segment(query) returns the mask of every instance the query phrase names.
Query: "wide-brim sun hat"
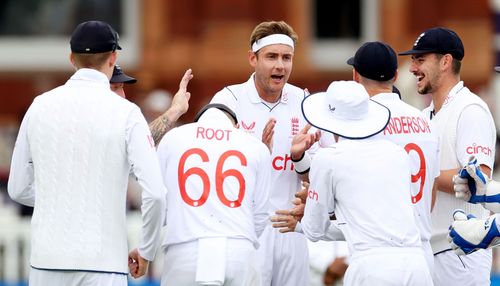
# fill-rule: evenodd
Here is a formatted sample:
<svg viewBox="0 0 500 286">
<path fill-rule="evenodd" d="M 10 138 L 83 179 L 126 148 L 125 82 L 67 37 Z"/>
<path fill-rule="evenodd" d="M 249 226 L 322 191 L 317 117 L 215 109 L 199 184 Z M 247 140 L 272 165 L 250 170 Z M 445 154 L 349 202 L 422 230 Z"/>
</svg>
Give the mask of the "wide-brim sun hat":
<svg viewBox="0 0 500 286">
<path fill-rule="evenodd" d="M 302 111 L 305 118 L 308 123 L 317 128 L 349 139 L 362 139 L 370 137 L 384 130 L 390 119 L 390 110 L 385 106 L 370 99 L 366 89 L 359 83 L 352 81 L 334 81 L 329 86 L 326 92 L 320 92 L 311 94 L 304 99 L 302 103 Z"/>
</svg>

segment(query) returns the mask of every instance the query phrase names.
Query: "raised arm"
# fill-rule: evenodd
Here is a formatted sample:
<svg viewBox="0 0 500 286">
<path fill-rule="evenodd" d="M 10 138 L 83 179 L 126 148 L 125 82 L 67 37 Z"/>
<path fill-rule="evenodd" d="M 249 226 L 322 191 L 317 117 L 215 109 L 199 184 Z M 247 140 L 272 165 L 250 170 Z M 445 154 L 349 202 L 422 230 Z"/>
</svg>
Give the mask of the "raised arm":
<svg viewBox="0 0 500 286">
<path fill-rule="evenodd" d="M 149 127 L 156 147 L 163 137 L 174 125 L 177 121 L 179 117 L 183 115 L 188 110 L 189 106 L 189 101 L 191 94 L 187 90 L 188 85 L 189 81 L 193 78 L 192 70 L 188 69 L 185 73 L 181 80 L 179 85 L 179 89 L 173 98 L 172 103 L 169 109 L 164 113 L 149 124 Z"/>
</svg>

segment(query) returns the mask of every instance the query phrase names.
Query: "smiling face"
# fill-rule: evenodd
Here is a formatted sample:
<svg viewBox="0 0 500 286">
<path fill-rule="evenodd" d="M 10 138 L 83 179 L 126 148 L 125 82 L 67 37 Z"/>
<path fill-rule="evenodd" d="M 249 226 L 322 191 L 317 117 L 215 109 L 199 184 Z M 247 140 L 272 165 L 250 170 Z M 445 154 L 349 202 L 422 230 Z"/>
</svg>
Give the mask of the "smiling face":
<svg viewBox="0 0 500 286">
<path fill-rule="evenodd" d="M 271 102 L 275 102 L 279 100 L 281 92 L 291 73 L 293 64 L 293 48 L 287 45 L 281 44 L 273 44 L 262 48 L 256 53 L 249 51 L 249 60 L 250 64 L 255 70 L 255 84 L 260 97 L 266 101 Z"/>
<path fill-rule="evenodd" d="M 441 58 L 436 54 L 423 54 L 413 55 L 411 58 L 412 60 L 410 68 L 410 72 L 416 76 L 417 80 L 417 89 L 420 94 L 426 94 L 435 92 L 439 86 L 441 77 L 441 70 L 440 66 Z"/>
</svg>

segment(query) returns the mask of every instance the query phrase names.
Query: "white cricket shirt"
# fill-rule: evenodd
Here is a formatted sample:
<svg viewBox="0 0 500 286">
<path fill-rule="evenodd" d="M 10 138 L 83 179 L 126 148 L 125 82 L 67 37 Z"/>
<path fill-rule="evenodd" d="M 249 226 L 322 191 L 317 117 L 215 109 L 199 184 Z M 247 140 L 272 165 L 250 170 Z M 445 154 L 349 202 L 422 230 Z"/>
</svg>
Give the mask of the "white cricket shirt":
<svg viewBox="0 0 500 286">
<path fill-rule="evenodd" d="M 258 248 L 257 237 L 261 234 L 268 220 L 269 208 L 268 202 L 270 175 L 269 165 L 270 157 L 268 149 L 262 142 L 240 130 L 234 128 L 228 117 L 220 110 L 213 108 L 206 111 L 197 123 L 187 124 L 169 131 L 160 142 L 157 152 L 165 185 L 169 190 L 167 197 L 166 231 L 163 246 L 187 242 L 206 237 L 224 237 L 248 239 Z"/>
<path fill-rule="evenodd" d="M 464 86 L 461 80 L 450 92 L 441 109 L 435 115 L 431 116 L 434 107 L 433 103 L 423 111 L 430 118 L 440 134 L 441 145 L 440 152 L 440 169 L 445 170 L 461 168 L 467 164 L 470 155 L 475 155 L 479 164 L 484 164 L 493 169 L 495 150 L 496 131 L 493 119 L 486 103 Z M 456 198 L 455 195 L 439 191 L 432 214 L 433 230 L 431 241 L 434 254 L 451 248 L 446 238 L 450 224 L 453 220 L 452 216 L 455 209 L 463 209 L 467 214 L 471 213 L 480 219 L 490 215 L 488 211 L 479 204 L 471 204 Z"/>
<path fill-rule="evenodd" d="M 261 140 L 263 128 L 270 118 L 276 118 L 276 123 L 274 130 L 274 137 L 273 148 L 271 156 L 271 164 L 272 170 L 271 179 L 270 202 L 272 212 L 279 209 L 288 209 L 292 207 L 291 201 L 294 199 L 294 194 L 300 190 L 300 181 L 299 177 L 295 171 L 294 166 L 291 160 L 290 151 L 292 138 L 304 127 L 306 123 L 301 111 L 301 103 L 305 95 L 304 90 L 289 84 L 285 84 L 280 100 L 276 103 L 272 105 L 261 100 L 256 89 L 254 81 L 254 75 L 252 74 L 247 82 L 226 87 L 215 95 L 211 101 L 213 103 L 221 103 L 226 105 L 236 113 L 240 124 L 240 129 L 248 133 Z"/>
<path fill-rule="evenodd" d="M 398 95 L 394 93 L 382 93 L 374 96 L 371 99 L 384 105 L 391 111 L 391 118 L 387 126 L 384 131 L 376 135 L 391 141 L 404 148 L 410 157 L 411 171 L 411 201 L 413 205 L 416 217 L 416 221 L 421 235 L 422 241 L 430 241 L 432 228 L 431 215 L 432 191 L 434 180 L 439 174 L 439 137 L 430 122 L 421 111 L 400 100 Z"/>
<path fill-rule="evenodd" d="M 348 244 L 350 253 L 381 247 L 421 247 L 419 231 L 414 218 L 410 192 L 410 164 L 408 156 L 404 149 L 388 140 L 377 138 L 371 138 L 360 140 L 349 140 L 341 138 L 337 144 L 319 150 L 312 162 L 310 174 L 310 185 L 302 226 L 305 235 L 312 240 L 328 239 L 328 230 L 331 224 L 330 215 L 334 212 Z"/>
<path fill-rule="evenodd" d="M 9 195 L 15 200 L 25 205 L 34 206 L 32 221 L 31 266 L 41 269 L 110 272 L 128 274 L 127 260 L 128 256 L 127 233 L 125 217 L 125 205 L 127 185 L 130 169 L 136 175 L 143 190 L 143 230 L 139 252 L 145 259 L 152 260 L 160 242 L 160 231 L 164 209 L 165 189 L 162 182 L 153 142 L 146 122 L 136 105 L 118 96 L 110 90 L 108 78 L 102 73 L 89 69 L 79 69 L 64 85 L 36 97 L 23 119 L 13 154 L 8 187 Z"/>
</svg>

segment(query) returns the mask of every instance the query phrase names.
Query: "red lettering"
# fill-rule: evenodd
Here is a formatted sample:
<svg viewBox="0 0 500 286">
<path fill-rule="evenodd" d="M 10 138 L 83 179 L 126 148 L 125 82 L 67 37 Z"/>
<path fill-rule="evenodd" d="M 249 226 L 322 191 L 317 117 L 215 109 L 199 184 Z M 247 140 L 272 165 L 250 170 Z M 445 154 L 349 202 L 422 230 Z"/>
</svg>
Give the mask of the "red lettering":
<svg viewBox="0 0 500 286">
<path fill-rule="evenodd" d="M 214 135 L 214 130 L 211 128 L 207 128 L 205 132 L 205 136 L 210 140 L 213 139 Z"/>
<path fill-rule="evenodd" d="M 318 201 L 319 200 L 319 196 L 318 193 L 312 190 L 309 190 L 308 192 L 308 196 L 310 199 Z"/>
<path fill-rule="evenodd" d="M 197 129 L 196 138 L 200 138 L 200 137 L 204 139 L 205 137 L 203 136 L 204 132 L 204 128 L 202 127 L 197 127 Z"/>
<path fill-rule="evenodd" d="M 289 154 L 285 154 L 285 156 L 284 157 L 280 156 L 277 156 L 273 158 L 272 162 L 272 166 L 274 169 L 279 171 L 284 170 L 288 170 L 292 171 L 294 170 L 294 166 L 291 160 L 291 156 Z"/>
<path fill-rule="evenodd" d="M 279 156 L 276 156 L 272 161 L 272 165 L 274 169 L 279 171 L 284 169 L 283 166 L 279 166 L 278 163 L 279 162 L 283 161 L 284 160 L 283 157 Z"/>
<path fill-rule="evenodd" d="M 402 130 L 401 121 L 401 119 L 396 117 L 395 119 L 394 117 L 395 127 L 395 132 L 398 134 L 400 134 Z"/>
<path fill-rule="evenodd" d="M 384 135 L 388 135 L 406 133 L 430 133 L 430 129 L 429 125 L 427 121 L 420 117 L 412 117 L 403 116 L 391 118 L 389 123 L 384 130 Z"/>
<path fill-rule="evenodd" d="M 408 126 L 407 117 L 401 117 L 401 121 L 403 133 L 409 133 Z"/>
<path fill-rule="evenodd" d="M 199 138 L 211 140 L 215 138 L 215 139 L 219 141 L 225 139 L 225 140 L 229 140 L 229 135 L 230 137 L 231 130 L 223 130 L 219 129 L 213 130 L 215 129 L 209 128 L 205 129 L 204 127 L 197 127 L 196 136 L 196 138 Z"/>
<path fill-rule="evenodd" d="M 473 143 L 472 146 L 466 147 L 466 153 L 469 154 L 476 154 L 480 153 L 484 154 L 488 156 L 492 156 L 492 151 L 490 147 L 478 145 L 475 143 Z"/>
<path fill-rule="evenodd" d="M 386 133 L 393 134 L 393 128 L 394 130 L 393 124 L 393 120 L 392 117 L 390 121 L 384 130 L 384 135 L 388 134 Z"/>
</svg>

